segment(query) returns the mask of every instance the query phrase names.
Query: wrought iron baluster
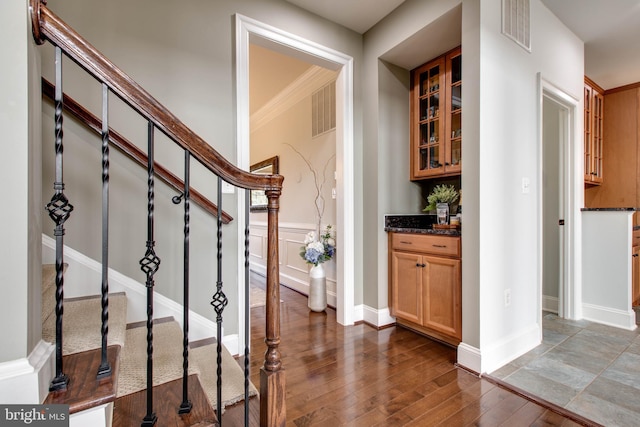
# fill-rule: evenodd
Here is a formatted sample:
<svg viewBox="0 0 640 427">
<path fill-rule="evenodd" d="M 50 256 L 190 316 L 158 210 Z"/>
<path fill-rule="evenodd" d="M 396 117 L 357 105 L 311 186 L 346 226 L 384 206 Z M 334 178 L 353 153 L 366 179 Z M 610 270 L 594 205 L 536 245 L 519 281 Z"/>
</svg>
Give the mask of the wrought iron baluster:
<svg viewBox="0 0 640 427">
<path fill-rule="evenodd" d="M 98 370 L 97 377 L 99 379 L 111 376 L 112 371 L 107 358 L 108 334 L 108 309 L 109 301 L 108 294 L 109 290 L 108 277 L 108 270 L 109 266 L 108 255 L 109 231 L 109 136 L 108 113 L 108 100 L 109 90 L 106 84 L 102 83 L 102 88 L 102 196 L 102 271 L 101 294 L 101 305 L 102 309 L 101 316 L 102 323 L 101 330 L 102 345 L 101 350 L 101 363 Z"/>
<path fill-rule="evenodd" d="M 60 47 L 55 47 L 55 77 L 56 83 L 54 100 L 55 110 L 54 116 L 55 124 L 55 171 L 54 194 L 46 206 L 49 216 L 55 223 L 54 234 L 56 241 L 56 257 L 55 261 L 56 275 L 56 305 L 55 309 L 56 317 L 56 375 L 50 385 L 50 391 L 65 390 L 70 379 L 63 372 L 62 352 L 63 348 L 63 304 L 64 294 L 63 290 L 64 280 L 63 272 L 64 266 L 64 256 L 63 252 L 65 231 L 64 224 L 69 217 L 73 209 L 64 193 L 63 168 L 63 102 L 62 79 L 62 53 Z"/>
<path fill-rule="evenodd" d="M 192 404 L 188 397 L 188 392 L 189 340 L 188 336 L 189 328 L 189 243 L 190 223 L 190 194 L 189 190 L 190 180 L 190 152 L 185 150 L 185 162 L 184 191 L 182 195 L 184 202 L 184 254 L 183 277 L 183 293 L 184 297 L 183 306 L 183 400 L 178 410 L 179 414 L 189 413 L 192 408 Z"/>
<path fill-rule="evenodd" d="M 154 125 L 150 120 L 148 123 L 148 201 L 146 254 L 140 261 L 141 269 L 146 275 L 147 301 L 147 411 L 142 423 L 142 427 L 153 426 L 157 421 L 157 417 L 153 410 L 153 298 L 154 276 L 158 269 L 160 264 L 160 260 L 155 253 L 154 228 Z"/>
<path fill-rule="evenodd" d="M 250 231 L 249 227 L 250 209 L 250 190 L 245 190 L 245 241 L 244 243 L 245 249 L 244 253 L 245 261 L 244 265 L 245 269 L 245 306 L 244 329 L 245 338 L 244 361 L 244 419 L 245 417 L 244 425 L 249 426 L 249 389 L 250 367 L 250 280 L 250 264 L 249 260 L 250 254 L 249 241 Z"/>
<path fill-rule="evenodd" d="M 217 402 L 216 409 L 218 419 L 221 425 L 222 405 L 222 395 L 221 391 L 222 383 L 222 321 L 223 319 L 222 314 L 228 302 L 228 300 L 222 289 L 223 284 L 222 279 L 222 187 L 222 178 L 218 177 L 217 188 L 217 203 L 218 207 L 217 222 L 217 274 L 216 291 L 214 295 L 211 304 L 214 308 L 216 312 L 217 334 L 217 345 L 216 349 L 217 357 Z"/>
</svg>

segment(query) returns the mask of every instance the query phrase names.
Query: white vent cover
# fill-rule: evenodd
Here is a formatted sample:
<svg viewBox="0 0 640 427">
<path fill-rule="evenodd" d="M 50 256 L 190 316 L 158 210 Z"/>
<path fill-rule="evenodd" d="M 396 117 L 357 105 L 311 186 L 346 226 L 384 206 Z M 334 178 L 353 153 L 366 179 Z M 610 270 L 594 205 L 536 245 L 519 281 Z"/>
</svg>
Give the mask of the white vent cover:
<svg viewBox="0 0 640 427">
<path fill-rule="evenodd" d="M 502 32 L 528 51 L 531 52 L 530 27 L 530 0 L 503 0 L 502 6 Z"/>
<path fill-rule="evenodd" d="M 312 94 L 312 138 L 335 129 L 336 123 L 336 118 L 335 85 L 335 81 L 327 85 Z"/>
</svg>

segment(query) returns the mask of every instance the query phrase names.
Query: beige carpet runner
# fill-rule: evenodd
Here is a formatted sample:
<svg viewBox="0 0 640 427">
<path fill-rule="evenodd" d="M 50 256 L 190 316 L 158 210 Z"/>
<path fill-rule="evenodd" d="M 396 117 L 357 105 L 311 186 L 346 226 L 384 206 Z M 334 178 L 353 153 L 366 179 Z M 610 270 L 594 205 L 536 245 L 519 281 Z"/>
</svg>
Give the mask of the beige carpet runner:
<svg viewBox="0 0 640 427">
<path fill-rule="evenodd" d="M 182 331 L 178 323 L 173 321 L 162 323 L 154 324 L 153 331 L 153 369 L 154 373 L 153 382 L 154 386 L 163 383 L 182 378 Z M 120 368 L 123 375 L 119 380 L 117 393 L 118 397 L 136 392 L 146 388 L 146 366 L 147 356 L 146 327 L 139 327 L 126 330 L 126 345 L 121 354 Z M 217 371 L 216 358 L 216 344 L 210 344 L 189 350 L 189 374 L 199 374 L 200 381 L 213 407 L 217 404 L 216 392 Z M 222 407 L 244 400 L 244 375 L 242 369 L 227 350 L 222 346 Z M 257 390 L 250 382 L 250 396 L 257 395 Z"/>
<path fill-rule="evenodd" d="M 120 373 L 117 393 L 118 397 L 146 389 L 146 363 L 147 357 L 146 326 L 126 330 L 127 298 L 125 293 L 109 294 L 109 345 L 120 345 L 122 349 L 120 355 Z M 67 355 L 101 347 L 101 300 L 99 295 L 64 300 L 63 335 L 63 354 Z M 153 351 L 154 385 L 160 384 L 182 378 L 182 331 L 180 325 L 173 320 L 153 325 Z M 216 343 L 201 346 L 189 350 L 189 374 L 198 374 L 201 384 L 214 409 L 217 403 L 216 388 L 217 380 Z M 244 372 L 223 345 L 222 358 L 222 407 L 244 400 Z M 43 265 L 42 320 L 43 318 L 42 339 L 48 342 L 55 343 L 55 265 Z M 257 396 L 257 389 L 249 382 L 249 396 Z"/>
</svg>

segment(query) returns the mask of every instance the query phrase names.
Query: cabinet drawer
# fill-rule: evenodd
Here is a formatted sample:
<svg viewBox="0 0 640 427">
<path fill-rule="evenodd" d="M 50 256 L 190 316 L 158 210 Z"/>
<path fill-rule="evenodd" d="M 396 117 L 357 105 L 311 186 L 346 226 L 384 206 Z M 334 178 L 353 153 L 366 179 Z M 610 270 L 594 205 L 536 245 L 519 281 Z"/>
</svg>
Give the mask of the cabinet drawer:
<svg viewBox="0 0 640 427">
<path fill-rule="evenodd" d="M 461 257 L 461 250 L 460 237 L 454 237 L 435 235 L 393 233 L 392 238 L 392 249 L 433 254 L 452 257 Z"/>
</svg>

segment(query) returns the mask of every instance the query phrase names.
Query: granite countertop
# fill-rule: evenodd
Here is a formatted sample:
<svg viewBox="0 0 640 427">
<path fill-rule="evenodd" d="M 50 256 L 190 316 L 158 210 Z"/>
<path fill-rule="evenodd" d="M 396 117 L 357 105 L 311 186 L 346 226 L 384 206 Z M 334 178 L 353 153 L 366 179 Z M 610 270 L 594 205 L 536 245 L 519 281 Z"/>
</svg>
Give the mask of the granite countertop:
<svg viewBox="0 0 640 427">
<path fill-rule="evenodd" d="M 431 234 L 452 236 L 456 237 L 461 235 L 461 229 L 433 229 L 432 227 L 436 220 L 435 215 L 429 214 L 420 214 L 418 215 L 385 215 L 385 224 L 384 231 L 388 232 L 422 234 Z"/>
</svg>

